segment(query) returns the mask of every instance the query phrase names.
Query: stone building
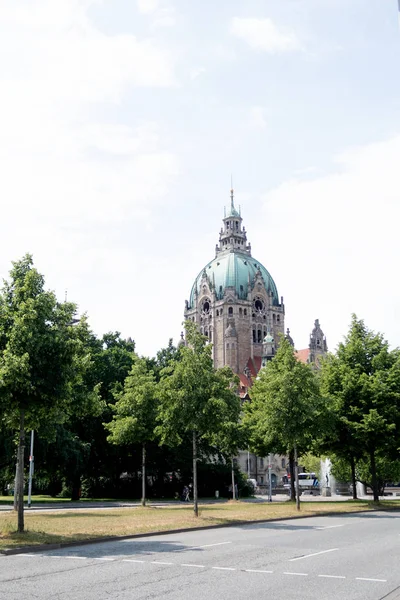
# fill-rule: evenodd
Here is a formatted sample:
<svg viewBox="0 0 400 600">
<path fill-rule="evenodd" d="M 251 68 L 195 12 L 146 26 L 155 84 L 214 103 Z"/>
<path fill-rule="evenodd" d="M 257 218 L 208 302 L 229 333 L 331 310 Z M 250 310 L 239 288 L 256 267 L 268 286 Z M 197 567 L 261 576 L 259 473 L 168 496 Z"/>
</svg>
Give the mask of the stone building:
<svg viewBox="0 0 400 600">
<path fill-rule="evenodd" d="M 198 327 L 213 343 L 213 359 L 216 367 L 229 365 L 236 374 L 244 373 L 249 361 L 255 360 L 259 370 L 262 359 L 264 338 L 269 334 L 272 338 L 272 352 L 276 351 L 279 335 L 284 333 L 284 319 L 285 313 L 283 298 L 279 298 L 275 282 L 267 270 L 252 254 L 240 212 L 234 206 L 233 190 L 231 190 L 231 207 L 226 211 L 215 252 L 215 258 L 208 263 L 197 276 L 185 307 L 185 318 L 197 323 Z"/>
<path fill-rule="evenodd" d="M 241 211 L 235 208 L 233 190 L 231 190 L 230 207 L 225 212 L 214 257 L 200 272 L 193 283 L 189 299 L 185 304 L 184 318 L 196 323 L 203 334 L 207 336 L 212 343 L 214 366 L 218 368 L 227 365 L 239 376 L 240 382 L 239 394 L 243 402 L 248 399 L 251 386 L 259 371 L 276 353 L 280 337 L 284 335 L 285 306 L 272 277 L 265 267 L 252 254 L 252 250 L 242 223 Z M 265 490 L 268 479 L 269 458 L 255 456 L 246 452 L 240 452 L 238 459 L 242 471 L 259 483 L 261 490 Z M 307 362 L 316 362 L 327 349 L 326 340 L 317 320 L 310 338 L 310 348 L 298 352 L 298 359 Z M 287 459 L 275 454 L 271 460 L 273 485 L 279 485 L 287 471 Z M 288 329 L 285 336 L 294 345 Z"/>
</svg>

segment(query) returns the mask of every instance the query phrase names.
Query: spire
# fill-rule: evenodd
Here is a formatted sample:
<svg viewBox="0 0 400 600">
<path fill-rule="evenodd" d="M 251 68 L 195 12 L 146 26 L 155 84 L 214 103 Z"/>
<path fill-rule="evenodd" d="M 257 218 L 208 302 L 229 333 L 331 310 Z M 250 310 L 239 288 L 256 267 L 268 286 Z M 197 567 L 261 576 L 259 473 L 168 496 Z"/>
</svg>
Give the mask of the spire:
<svg viewBox="0 0 400 600">
<path fill-rule="evenodd" d="M 216 257 L 221 252 L 226 251 L 233 252 L 237 251 L 251 256 L 251 251 L 250 246 L 247 242 L 246 230 L 242 226 L 242 219 L 240 211 L 237 210 L 234 203 L 234 190 L 231 178 L 230 201 L 230 207 L 225 207 L 223 220 L 224 226 L 222 230 L 221 228 L 219 239 L 219 245 L 216 246 Z"/>
</svg>

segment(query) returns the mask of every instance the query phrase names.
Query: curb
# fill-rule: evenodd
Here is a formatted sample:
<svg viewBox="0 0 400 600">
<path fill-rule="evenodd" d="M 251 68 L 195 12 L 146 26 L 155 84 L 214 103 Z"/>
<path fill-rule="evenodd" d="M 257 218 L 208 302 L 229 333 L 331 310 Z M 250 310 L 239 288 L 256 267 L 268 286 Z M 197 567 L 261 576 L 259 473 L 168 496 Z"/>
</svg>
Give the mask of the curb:
<svg viewBox="0 0 400 600">
<path fill-rule="evenodd" d="M 53 544 L 45 544 L 33 546 L 25 546 L 3 550 L 0 551 L 0 556 L 6 556 L 20 554 L 40 552 L 50 550 L 67 548 L 123 540 L 159 536 L 169 534 L 185 533 L 186 532 L 206 530 L 256 524 L 313 518 L 317 516 L 338 516 L 350 514 L 360 514 L 372 512 L 398 512 L 399 508 L 390 508 L 382 510 L 360 510 L 347 513 L 338 511 L 326 513 L 320 513 L 316 515 L 297 515 L 290 517 L 282 517 L 249 521 L 239 521 L 228 523 L 202 526 L 144 533 L 119 536 L 114 536 L 104 537 L 86 540 Z"/>
</svg>

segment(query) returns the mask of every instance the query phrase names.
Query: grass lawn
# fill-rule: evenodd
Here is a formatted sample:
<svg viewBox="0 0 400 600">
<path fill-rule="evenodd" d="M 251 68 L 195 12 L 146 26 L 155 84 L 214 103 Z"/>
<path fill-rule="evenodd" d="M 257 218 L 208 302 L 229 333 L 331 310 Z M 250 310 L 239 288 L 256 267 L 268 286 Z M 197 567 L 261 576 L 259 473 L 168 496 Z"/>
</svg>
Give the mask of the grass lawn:
<svg viewBox="0 0 400 600">
<path fill-rule="evenodd" d="M 299 515 L 295 506 L 288 502 L 260 504 L 230 501 L 223 504 L 200 505 L 200 515 L 196 520 L 191 506 L 147 507 L 94 510 L 89 509 L 76 511 L 72 509 L 52 512 L 25 512 L 25 523 L 26 531 L 22 534 L 16 533 L 17 521 L 17 513 L 9 512 L 0 514 L 0 550 L 29 545 L 63 543 L 114 536 L 119 536 L 194 527 L 234 523 L 241 521 L 251 521 L 281 518 L 288 518 Z M 390 500 L 378 505 L 368 501 L 349 501 L 342 502 L 301 502 L 301 516 L 327 515 L 334 512 L 345 513 L 357 511 L 383 510 L 396 508 L 400 511 L 400 500 Z"/>
</svg>

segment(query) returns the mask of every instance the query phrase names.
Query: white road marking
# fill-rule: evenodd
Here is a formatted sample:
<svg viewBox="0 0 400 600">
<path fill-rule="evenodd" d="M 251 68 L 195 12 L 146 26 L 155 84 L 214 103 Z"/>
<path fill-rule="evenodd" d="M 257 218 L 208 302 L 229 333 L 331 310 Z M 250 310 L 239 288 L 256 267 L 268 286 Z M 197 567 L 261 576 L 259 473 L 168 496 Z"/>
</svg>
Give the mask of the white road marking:
<svg viewBox="0 0 400 600">
<path fill-rule="evenodd" d="M 113 561 L 117 560 L 116 558 L 108 557 L 90 557 L 84 556 L 60 555 L 28 554 L 22 553 L 14 555 L 17 556 L 32 557 L 62 559 L 94 560 Z M 202 565 L 190 563 L 182 563 L 178 565 L 176 563 L 163 561 L 154 561 L 134 559 L 121 559 L 122 562 L 127 562 L 145 564 L 155 564 L 171 566 L 177 566 L 203 569 L 207 568 L 206 565 Z M 258 569 L 239 569 L 231 567 L 216 566 L 208 567 L 208 568 L 225 571 L 239 571 L 251 573 L 258 573 L 273 574 L 275 571 Z M 387 582 L 387 579 L 355 577 L 354 580 L 370 582 Z M 322 578 L 346 579 L 346 576 L 336 575 L 319 574 L 315 576 Z M 332 549 L 309 555 L 290 560 L 297 560 L 333 551 L 339 549 Z M 308 573 L 294 572 L 283 572 L 284 575 L 302 576 L 307 577 Z M 232 542 L 224 542 L 228 544 Z"/>
<path fill-rule="evenodd" d="M 132 559 L 122 559 L 123 562 L 141 563 L 143 563 L 148 562 L 148 561 Z"/>
<path fill-rule="evenodd" d="M 336 551 L 339 549 L 337 548 L 332 548 L 334 549 L 330 549 L 311 554 L 298 557 L 291 559 L 289 559 L 290 562 L 295 561 L 301 560 L 307 558 L 323 554 L 331 552 Z"/>
<path fill-rule="evenodd" d="M 318 527 L 315 529 L 322 530 L 336 528 L 343 527 L 346 525 L 344 524 L 338 524 L 340 525 L 323 526 Z"/>
<path fill-rule="evenodd" d="M 357 577 L 354 579 L 361 581 L 365 581 L 382 582 L 387 582 L 387 580 L 385 579 L 367 578 Z"/>
<path fill-rule="evenodd" d="M 225 541 L 227 542 L 223 542 L 211 544 L 190 547 L 176 550 L 171 551 L 174 552 L 183 552 L 192 550 L 197 549 L 205 548 L 223 545 L 230 544 L 233 542 L 229 541 Z"/>
<path fill-rule="evenodd" d="M 272 574 L 273 572 L 274 571 L 266 570 L 249 569 L 245 569 L 245 572 L 261 573 L 265 573 Z"/>
</svg>

